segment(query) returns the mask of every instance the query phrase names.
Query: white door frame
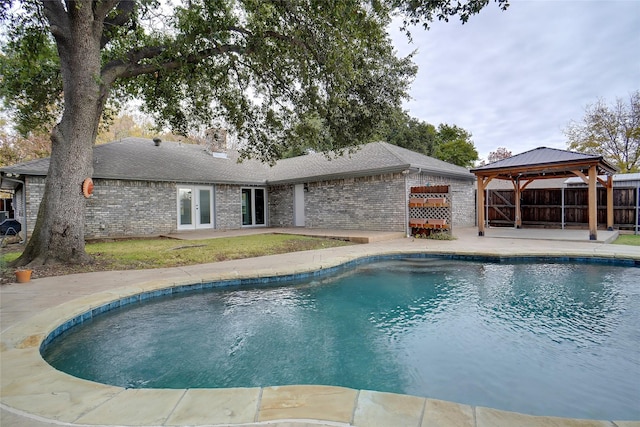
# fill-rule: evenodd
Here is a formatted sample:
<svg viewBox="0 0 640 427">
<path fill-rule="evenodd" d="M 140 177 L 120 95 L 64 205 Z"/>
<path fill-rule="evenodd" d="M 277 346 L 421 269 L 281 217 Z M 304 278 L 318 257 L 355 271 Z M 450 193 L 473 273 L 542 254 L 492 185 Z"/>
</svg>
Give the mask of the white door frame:
<svg viewBox="0 0 640 427">
<path fill-rule="evenodd" d="M 268 223 L 268 214 L 267 191 L 266 187 L 241 187 L 241 223 L 242 227 L 266 227 Z M 256 203 L 256 192 L 262 191 L 262 199 L 261 214 L 257 214 Z M 245 206 L 245 194 L 248 194 L 248 206 Z M 258 222 L 262 219 L 262 223 Z"/>
<path fill-rule="evenodd" d="M 189 230 L 207 228 L 214 228 L 214 192 L 212 186 L 194 185 L 177 185 L 177 230 Z M 208 205 L 209 213 L 209 222 L 202 222 L 201 211 L 201 190 L 209 192 L 209 201 Z M 181 196 L 182 194 L 188 195 L 184 201 L 185 203 L 183 207 Z M 190 221 L 187 223 L 182 223 L 183 219 Z M 190 200 L 189 204 L 186 199 Z"/>
</svg>

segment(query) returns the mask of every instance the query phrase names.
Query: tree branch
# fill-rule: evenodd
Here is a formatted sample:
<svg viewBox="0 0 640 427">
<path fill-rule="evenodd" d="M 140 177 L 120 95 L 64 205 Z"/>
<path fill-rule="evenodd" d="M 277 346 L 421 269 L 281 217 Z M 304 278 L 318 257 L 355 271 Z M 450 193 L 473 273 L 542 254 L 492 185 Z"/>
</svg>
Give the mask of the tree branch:
<svg viewBox="0 0 640 427">
<path fill-rule="evenodd" d="M 65 42 L 70 38 L 69 29 L 69 25 L 67 13 L 61 0 L 40 0 L 46 17 L 49 23 L 51 32 L 53 36 L 63 42 Z"/>
<path fill-rule="evenodd" d="M 103 66 L 102 77 L 104 84 L 109 84 L 119 78 L 128 78 L 163 70 L 174 70 L 185 64 L 195 64 L 209 57 L 217 55 L 222 55 L 230 52 L 241 53 L 251 53 L 251 50 L 243 46 L 235 45 L 220 45 L 213 48 L 203 50 L 184 57 L 174 57 L 155 63 L 139 63 L 144 59 L 152 59 L 160 57 L 168 49 L 164 46 L 150 47 L 130 52 L 128 56 L 127 60 L 113 60 Z"/>
<path fill-rule="evenodd" d="M 265 38 L 269 38 L 282 41 L 285 41 L 291 44 L 302 48 L 306 50 L 311 51 L 309 45 L 303 40 L 298 38 L 287 36 L 283 34 L 273 31 L 265 31 L 264 34 Z M 234 31 L 247 36 L 255 37 L 255 34 L 245 28 L 234 26 L 228 28 L 230 31 Z"/>
<path fill-rule="evenodd" d="M 96 20 L 103 21 L 112 9 L 117 6 L 118 8 L 122 7 L 120 6 L 121 0 L 103 0 L 94 2 L 93 11 L 94 9 L 94 17 Z"/>
<path fill-rule="evenodd" d="M 105 0 L 100 6 L 103 10 L 96 9 L 94 13 L 96 19 L 104 20 L 103 27 L 103 32 L 101 38 L 101 48 L 105 46 L 111 39 L 111 30 L 118 27 L 121 27 L 127 23 L 130 19 L 136 6 L 135 1 L 129 0 Z M 116 14 L 111 18 L 107 18 L 107 16 L 114 7 L 116 8 Z"/>
</svg>

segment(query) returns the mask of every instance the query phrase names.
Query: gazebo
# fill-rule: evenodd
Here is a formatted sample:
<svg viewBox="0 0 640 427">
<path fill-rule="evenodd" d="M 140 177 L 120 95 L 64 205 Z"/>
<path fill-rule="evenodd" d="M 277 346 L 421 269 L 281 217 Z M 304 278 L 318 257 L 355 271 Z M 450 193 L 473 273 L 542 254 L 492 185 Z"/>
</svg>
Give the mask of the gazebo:
<svg viewBox="0 0 640 427">
<path fill-rule="evenodd" d="M 583 180 L 588 186 L 588 208 L 589 240 L 597 240 L 597 182 L 606 188 L 607 200 L 607 228 L 613 231 L 613 175 L 618 171 L 601 156 L 543 147 L 541 147 L 470 170 L 477 176 L 477 191 L 478 234 L 483 237 L 485 233 L 485 190 L 490 181 L 497 179 L 511 181 L 515 192 L 515 228 L 521 228 L 522 223 L 520 201 L 522 192 L 533 180 L 572 177 L 576 176 Z"/>
</svg>

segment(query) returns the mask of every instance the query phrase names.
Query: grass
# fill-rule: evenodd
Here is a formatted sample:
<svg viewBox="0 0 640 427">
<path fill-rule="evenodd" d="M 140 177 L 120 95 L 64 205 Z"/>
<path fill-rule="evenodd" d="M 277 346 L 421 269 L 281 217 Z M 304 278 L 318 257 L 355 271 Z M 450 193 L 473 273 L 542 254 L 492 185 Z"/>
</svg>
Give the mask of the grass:
<svg viewBox="0 0 640 427">
<path fill-rule="evenodd" d="M 91 264 L 78 266 L 46 266 L 34 268 L 33 278 L 75 273 L 97 271 L 160 268 L 173 267 L 207 263 L 308 250 L 345 246 L 352 243 L 339 240 L 280 234 L 259 234 L 253 235 L 192 241 L 169 239 L 138 239 L 90 243 L 86 244 L 86 251 L 95 259 Z M 1 275 L 6 281 L 13 280 L 13 269 L 6 265 L 20 256 L 20 251 L 12 251 L 0 256 Z"/>
<path fill-rule="evenodd" d="M 614 244 L 625 245 L 640 246 L 640 235 L 625 234 L 621 234 L 613 243 Z"/>
<path fill-rule="evenodd" d="M 193 241 L 166 239 L 142 240 L 132 240 L 102 243 L 87 244 L 87 252 L 95 258 L 104 260 L 127 268 L 158 268 L 180 266 L 207 263 L 306 250 L 342 246 L 349 243 L 339 240 L 321 239 L 302 236 L 274 234 L 260 234 L 254 235 Z"/>
<path fill-rule="evenodd" d="M 253 235 L 193 241 L 166 239 L 137 239 L 92 243 L 86 244 L 86 250 L 95 259 L 92 264 L 77 266 L 46 266 L 34 268 L 33 278 L 67 274 L 96 271 L 142 269 L 174 267 L 292 252 L 343 246 L 351 243 L 338 240 L 306 237 L 306 236 L 274 234 L 258 234 Z M 19 257 L 22 246 L 14 245 L 15 249 L 10 249 L 0 256 L 0 283 L 13 281 L 13 269 L 7 264 Z M 640 235 L 623 234 L 613 244 L 640 246 Z M 446 236 L 434 236 L 431 238 L 443 238 Z"/>
</svg>

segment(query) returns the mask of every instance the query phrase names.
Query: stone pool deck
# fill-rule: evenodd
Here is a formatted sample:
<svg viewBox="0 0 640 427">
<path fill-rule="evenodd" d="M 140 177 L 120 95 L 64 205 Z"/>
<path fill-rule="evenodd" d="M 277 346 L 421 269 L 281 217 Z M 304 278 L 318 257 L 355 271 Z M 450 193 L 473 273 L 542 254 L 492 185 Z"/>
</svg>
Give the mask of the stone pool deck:
<svg viewBox="0 0 640 427">
<path fill-rule="evenodd" d="M 441 241 L 406 238 L 372 239 L 370 243 L 323 250 L 309 251 L 177 268 L 93 273 L 36 279 L 26 284 L 8 284 L 0 287 L 0 426 L 36 427 L 101 425 L 106 426 L 219 426 L 226 425 L 295 427 L 328 426 L 507 427 L 517 426 L 564 427 L 640 427 L 640 421 L 600 421 L 539 417 L 418 397 L 326 386 L 290 386 L 236 389 L 125 389 L 78 379 L 53 369 L 40 357 L 39 348 L 45 337 L 60 325 L 82 313 L 121 298 L 178 285 L 226 279 L 299 273 L 335 266 L 364 256 L 406 253 L 434 253 L 506 257 L 525 256 L 595 257 L 640 261 L 640 247 L 596 243 L 581 239 L 537 240 L 534 230 L 512 237 L 492 238 L 490 229 L 485 237 L 477 237 L 477 229 L 457 229 L 454 233 L 458 240 Z"/>
</svg>

